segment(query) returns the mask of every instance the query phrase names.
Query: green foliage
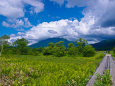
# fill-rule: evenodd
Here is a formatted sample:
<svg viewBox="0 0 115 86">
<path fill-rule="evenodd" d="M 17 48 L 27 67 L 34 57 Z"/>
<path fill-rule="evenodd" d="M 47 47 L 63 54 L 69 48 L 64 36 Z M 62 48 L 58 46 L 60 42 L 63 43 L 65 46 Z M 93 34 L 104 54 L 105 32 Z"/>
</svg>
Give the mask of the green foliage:
<svg viewBox="0 0 115 86">
<path fill-rule="evenodd" d="M 40 55 L 43 51 L 44 49 L 41 47 L 37 48 L 32 49 L 32 55 L 36 55 L 34 56 Z"/>
<path fill-rule="evenodd" d="M 65 52 L 66 49 L 64 45 L 60 46 L 56 46 L 54 47 L 54 51 L 53 55 L 59 57 L 65 56 L 66 54 L 66 50 Z"/>
<path fill-rule="evenodd" d="M 30 48 L 27 47 L 28 43 L 29 42 L 25 39 L 23 38 L 21 39 L 17 39 L 13 44 L 16 49 L 15 49 L 17 54 L 27 54 L 27 53 Z"/>
<path fill-rule="evenodd" d="M 44 48 L 43 56 L 44 55 L 53 55 L 59 57 L 66 56 L 64 55 L 73 56 L 82 56 L 89 57 L 94 56 L 96 52 L 94 48 L 90 45 L 86 45 L 88 44 L 87 41 L 81 38 L 76 41 L 77 46 L 76 47 L 73 43 L 69 43 L 67 48 L 64 46 L 63 41 L 58 42 L 56 43 L 52 43 L 48 44 L 48 46 Z"/>
<path fill-rule="evenodd" d="M 10 46 L 12 45 L 7 43 L 5 44 L 4 42 L 4 54 L 14 54 L 29 55 L 41 55 L 41 54 L 45 55 L 49 56 L 47 55 L 52 55 L 57 57 L 70 56 L 81 56 L 90 57 L 95 55 L 95 49 L 93 48 L 89 45 L 88 45 L 87 41 L 81 38 L 77 40 L 76 41 L 76 45 L 73 44 L 75 43 L 69 43 L 67 48 L 66 46 L 65 48 L 64 43 L 63 41 L 60 41 L 56 43 L 49 43 L 47 47 L 43 48 L 41 47 L 37 48 L 33 48 L 27 47 L 28 43 L 28 41 L 26 39 L 22 38 L 23 39 L 18 39 L 14 42 L 12 46 Z"/>
<path fill-rule="evenodd" d="M 7 35 L 3 35 L 5 36 L 0 37 L 0 40 L 5 40 L 6 38 L 6 40 L 11 38 Z"/>
<path fill-rule="evenodd" d="M 111 52 L 110 52 L 114 59 L 115 59 L 115 48 L 113 48 Z"/>
<path fill-rule="evenodd" d="M 19 48 L 22 48 L 27 46 L 28 42 L 26 39 L 22 38 L 23 39 L 17 39 L 14 43 L 13 45 Z"/>
<path fill-rule="evenodd" d="M 54 51 L 53 55 L 58 57 L 62 57 L 62 56 L 66 55 L 66 49 L 63 43 L 63 41 L 59 41 L 61 42 L 57 42 L 56 45 L 55 44 L 53 51 L 54 49 Z"/>
<path fill-rule="evenodd" d="M 9 46 L 8 39 L 10 39 L 10 37 L 6 35 L 4 35 L 4 36 L 0 37 L 0 57 L 2 55 L 3 50 L 4 50 L 4 53 Z M 5 49 L 5 50 L 4 49 Z M 7 53 L 7 52 L 6 53 Z"/>
<path fill-rule="evenodd" d="M 95 71 L 94 71 L 97 66 L 102 59 L 103 58 L 99 59 L 99 57 L 97 60 L 97 56 L 91 58 L 77 57 L 74 58 L 70 57 L 64 57 L 60 58 L 44 56 L 38 56 L 20 55 L 15 55 L 11 56 L 12 55 L 8 56 L 0 57 L 0 82 L 1 86 L 9 86 L 7 85 L 14 86 L 50 86 L 86 86 L 87 81 L 89 80 L 89 76 L 92 76 Z"/>
<path fill-rule="evenodd" d="M 75 46 L 73 43 L 69 43 L 68 46 L 68 50 L 67 48 L 68 52 L 68 55 L 71 56 L 77 56 L 78 54 L 78 48 L 76 47 Z"/>
<path fill-rule="evenodd" d="M 115 48 L 113 48 L 113 52 L 115 55 Z"/>
<path fill-rule="evenodd" d="M 43 55 L 53 55 L 53 51 L 54 53 L 53 49 L 53 47 L 52 49 L 49 45 L 48 47 L 44 48 Z"/>
<path fill-rule="evenodd" d="M 83 53 L 84 58 L 85 57 L 89 57 L 94 56 L 96 52 L 94 48 L 90 45 L 86 45 L 83 50 L 84 50 Z"/>
<path fill-rule="evenodd" d="M 104 40 L 102 41 L 91 45 L 97 50 L 100 51 L 105 51 L 112 50 L 115 46 L 115 38 L 113 39 Z"/>
<path fill-rule="evenodd" d="M 63 41 L 61 41 L 54 44 L 55 43 L 49 43 L 48 45 L 44 50 L 43 54 L 46 55 L 53 55 L 59 57 L 64 56 L 66 53 L 66 49 L 63 43 Z"/>
<path fill-rule="evenodd" d="M 111 86 L 112 84 L 112 82 L 109 70 L 105 70 L 105 71 L 104 75 L 97 74 L 96 82 L 95 82 L 94 86 Z"/>
<path fill-rule="evenodd" d="M 54 48 L 55 44 L 53 43 L 49 43 L 47 47 L 45 48 L 44 49 L 43 54 L 46 55 L 53 55 L 54 51 Z"/>
<path fill-rule="evenodd" d="M 83 50 L 84 46 L 88 44 L 88 43 L 85 39 L 79 38 L 79 39 L 75 41 L 79 50 L 79 54 L 82 54 L 83 52 Z"/>
</svg>

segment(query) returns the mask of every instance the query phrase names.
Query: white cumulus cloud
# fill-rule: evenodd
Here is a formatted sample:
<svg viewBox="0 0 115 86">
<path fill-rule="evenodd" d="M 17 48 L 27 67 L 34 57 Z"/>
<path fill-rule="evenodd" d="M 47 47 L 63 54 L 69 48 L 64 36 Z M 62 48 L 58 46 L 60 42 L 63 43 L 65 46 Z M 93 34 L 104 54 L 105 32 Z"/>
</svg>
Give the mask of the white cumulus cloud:
<svg viewBox="0 0 115 86">
<path fill-rule="evenodd" d="M 74 7 L 76 6 L 81 7 L 85 7 L 82 13 L 83 13 L 84 17 L 79 22 L 77 19 L 71 20 L 65 19 L 64 21 L 63 19 L 58 21 L 49 22 L 44 22 L 35 26 L 34 26 L 29 30 L 22 36 L 15 36 L 20 38 L 23 37 L 27 39 L 33 43 L 40 41 L 40 40 L 55 37 L 62 37 L 70 40 L 74 40 L 81 37 L 86 39 L 91 43 L 97 42 L 104 39 L 114 38 L 115 36 L 115 10 L 114 12 L 115 6 L 115 0 L 85 0 L 87 1 L 81 0 L 51 0 L 49 1 L 53 1 L 61 5 L 65 2 L 65 6 L 68 8 Z"/>
<path fill-rule="evenodd" d="M 59 37 L 65 38 L 69 40 L 75 40 L 81 37 L 86 39 L 91 43 L 99 41 L 99 39 L 98 39 L 100 35 L 112 36 L 112 35 L 114 36 L 115 35 L 114 32 L 115 34 L 114 28 L 110 27 L 112 28 L 105 29 L 103 32 L 103 28 L 99 27 L 98 27 L 94 29 L 93 30 L 92 26 L 94 23 L 95 22 L 90 20 L 92 19 L 87 20 L 89 19 L 86 20 L 90 22 L 87 23 L 83 18 L 80 22 L 77 20 L 76 19 L 72 21 L 73 20 L 71 20 L 65 19 L 67 20 L 62 20 L 51 22 L 47 23 L 49 22 L 44 22 L 33 27 L 29 30 L 21 35 L 16 36 L 15 40 L 18 36 L 18 38 L 22 38 L 23 37 L 29 40 L 31 43 L 32 44 L 44 39 L 50 38 Z M 96 37 L 98 38 L 95 38 Z"/>
<path fill-rule="evenodd" d="M 32 27 L 31 23 L 29 22 L 28 18 L 23 18 L 25 19 L 20 19 L 8 20 L 7 22 L 5 21 L 2 22 L 2 25 L 6 27 L 14 28 L 18 28 L 25 27 L 25 28 Z"/>
<path fill-rule="evenodd" d="M 31 10 L 36 13 L 37 13 L 41 12 L 44 8 L 44 4 L 39 0 L 0 0 L 0 15 L 2 15 L 9 18 L 17 18 L 24 17 L 25 13 L 25 11 L 24 10 L 26 5 L 24 4 L 31 5 L 33 9 Z"/>
</svg>

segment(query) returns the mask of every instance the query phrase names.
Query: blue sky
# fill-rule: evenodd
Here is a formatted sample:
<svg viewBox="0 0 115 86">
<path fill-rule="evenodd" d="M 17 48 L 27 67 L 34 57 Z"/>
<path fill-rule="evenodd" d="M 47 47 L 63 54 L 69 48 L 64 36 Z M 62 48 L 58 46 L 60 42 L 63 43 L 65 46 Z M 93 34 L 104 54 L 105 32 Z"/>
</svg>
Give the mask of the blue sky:
<svg viewBox="0 0 115 86">
<path fill-rule="evenodd" d="M 33 14 L 29 14 L 31 13 L 29 12 L 31 7 L 30 5 L 25 6 L 25 8 L 27 12 L 25 12 L 25 16 L 23 17 L 27 17 L 31 23 L 32 25 L 36 25 L 42 23 L 42 22 L 46 22 L 57 21 L 63 19 L 72 19 L 77 18 L 79 20 L 83 17 L 82 12 L 84 7 L 77 7 L 71 8 L 67 8 L 63 5 L 64 6 L 60 6 L 60 5 L 55 3 L 48 0 L 43 1 L 44 5 L 45 3 L 44 10 L 42 12 Z M 2 31 L 1 32 L 0 36 L 6 34 L 10 35 L 11 34 L 15 34 L 19 31 L 18 30 L 14 29 L 11 29 L 14 27 L 6 27 L 2 25 L 2 22 L 7 20 L 7 17 L 0 15 L 0 26 Z M 27 30 L 31 28 L 22 28 Z"/>
<path fill-rule="evenodd" d="M 56 37 L 61 37 L 70 40 L 75 40 L 82 37 L 83 38 L 87 39 L 90 43 L 94 43 L 103 40 L 113 38 L 115 37 L 115 13 L 113 10 L 115 7 L 115 1 L 113 0 L 86 0 L 84 3 L 84 0 L 4 0 L 0 0 L 0 36 L 4 35 L 5 34 L 9 35 L 11 38 L 11 40 L 15 40 L 19 38 L 23 38 L 23 37 L 29 40 L 31 43 L 32 44 L 44 39 Z"/>
</svg>

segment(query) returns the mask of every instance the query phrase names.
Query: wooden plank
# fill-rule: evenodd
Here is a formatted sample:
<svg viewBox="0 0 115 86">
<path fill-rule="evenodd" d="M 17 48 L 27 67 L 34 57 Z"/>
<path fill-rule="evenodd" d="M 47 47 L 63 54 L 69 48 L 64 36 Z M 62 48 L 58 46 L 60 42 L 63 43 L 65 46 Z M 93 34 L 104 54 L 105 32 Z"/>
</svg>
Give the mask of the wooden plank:
<svg viewBox="0 0 115 86">
<path fill-rule="evenodd" d="M 112 86 L 115 86 L 115 64 L 113 59 L 111 55 L 110 56 L 110 71 L 111 79 L 113 83 Z"/>
<path fill-rule="evenodd" d="M 109 55 L 106 54 L 99 66 L 96 70 L 96 71 L 89 81 L 86 86 L 93 86 L 95 82 L 96 76 L 97 73 L 101 75 L 104 73 L 105 67 L 107 63 L 107 56 Z"/>
<path fill-rule="evenodd" d="M 105 69 L 110 70 L 110 56 L 107 56 L 106 65 Z"/>
</svg>

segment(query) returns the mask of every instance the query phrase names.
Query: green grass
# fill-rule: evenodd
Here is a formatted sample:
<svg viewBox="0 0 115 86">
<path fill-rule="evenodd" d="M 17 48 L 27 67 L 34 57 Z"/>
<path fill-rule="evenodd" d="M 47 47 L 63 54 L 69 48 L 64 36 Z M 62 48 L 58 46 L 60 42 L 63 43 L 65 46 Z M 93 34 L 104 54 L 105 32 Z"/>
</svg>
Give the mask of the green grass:
<svg viewBox="0 0 115 86">
<path fill-rule="evenodd" d="M 94 86 L 111 86 L 112 84 L 112 82 L 110 72 L 109 70 L 105 70 L 105 73 L 103 75 L 97 74 L 96 82 L 95 82 Z"/>
<path fill-rule="evenodd" d="M 20 85 L 25 86 L 86 86 L 86 84 L 95 71 L 96 67 L 98 66 L 100 61 L 101 61 L 103 56 L 104 56 L 102 53 L 98 53 L 96 56 L 92 57 L 64 57 L 42 56 L 17 55 L 7 56 L 0 57 L 0 84 L 3 85 L 20 86 Z"/>
<path fill-rule="evenodd" d="M 110 52 L 113 58 L 115 59 L 115 53 L 114 55 L 113 51 Z"/>
</svg>

